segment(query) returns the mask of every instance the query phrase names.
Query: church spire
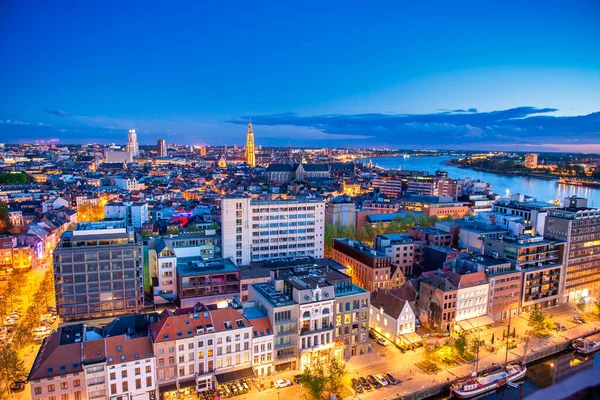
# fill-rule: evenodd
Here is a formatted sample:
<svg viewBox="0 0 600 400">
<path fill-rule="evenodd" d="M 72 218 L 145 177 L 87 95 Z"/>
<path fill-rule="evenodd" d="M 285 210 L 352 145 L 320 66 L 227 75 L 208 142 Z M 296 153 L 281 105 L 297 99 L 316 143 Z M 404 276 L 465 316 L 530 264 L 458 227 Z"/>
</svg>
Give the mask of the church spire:
<svg viewBox="0 0 600 400">
<path fill-rule="evenodd" d="M 251 168 L 256 166 L 255 158 L 254 139 L 252 124 L 251 120 L 248 125 L 248 129 L 247 133 L 245 153 L 246 162 Z"/>
</svg>

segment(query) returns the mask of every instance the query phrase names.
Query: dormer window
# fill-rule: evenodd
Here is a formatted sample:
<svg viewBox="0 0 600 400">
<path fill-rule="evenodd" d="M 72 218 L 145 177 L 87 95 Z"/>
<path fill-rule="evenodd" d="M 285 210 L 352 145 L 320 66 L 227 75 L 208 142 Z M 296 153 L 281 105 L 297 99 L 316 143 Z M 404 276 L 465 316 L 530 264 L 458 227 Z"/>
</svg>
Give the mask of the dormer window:
<svg viewBox="0 0 600 400">
<path fill-rule="evenodd" d="M 238 319 L 237 321 L 236 319 L 237 326 L 241 328 L 244 327 L 244 321 L 242 319 Z"/>
<path fill-rule="evenodd" d="M 224 323 L 225 329 L 229 330 L 232 329 L 231 321 L 224 321 Z"/>
</svg>

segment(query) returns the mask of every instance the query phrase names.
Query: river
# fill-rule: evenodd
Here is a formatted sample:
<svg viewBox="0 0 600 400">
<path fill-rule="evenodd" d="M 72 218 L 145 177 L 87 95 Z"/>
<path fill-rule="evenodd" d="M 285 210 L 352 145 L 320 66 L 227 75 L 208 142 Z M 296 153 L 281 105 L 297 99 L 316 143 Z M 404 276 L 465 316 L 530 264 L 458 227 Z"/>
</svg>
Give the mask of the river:
<svg viewBox="0 0 600 400">
<path fill-rule="evenodd" d="M 597 384 L 600 371 L 600 356 L 591 356 L 585 357 L 577 355 L 570 351 L 554 355 L 529 365 L 525 381 L 518 389 L 506 386 L 496 391 L 476 398 L 486 400 L 518 400 L 525 399 L 536 393 L 532 400 L 543 399 L 552 400 L 564 397 L 562 385 L 568 391 L 572 391 L 574 387 L 580 387 L 580 384 L 575 382 L 579 377 L 586 380 L 582 386 Z M 436 396 L 430 400 L 448 400 L 448 394 Z M 543 390 L 552 387 L 550 394 Z"/>
<path fill-rule="evenodd" d="M 540 201 L 546 201 L 558 199 L 562 202 L 565 197 L 575 195 L 588 198 L 588 206 L 600 207 L 600 189 L 595 188 L 557 184 L 556 178 L 547 180 L 538 178 L 518 176 L 510 176 L 479 171 L 444 164 L 445 161 L 457 158 L 448 156 L 413 157 L 406 159 L 399 157 L 370 158 L 374 164 L 387 169 L 397 169 L 426 171 L 433 175 L 437 169 L 447 171 L 449 177 L 457 179 L 468 177 L 490 183 L 493 191 L 505 198 L 507 189 L 512 193 L 521 193 L 535 197 Z"/>
</svg>

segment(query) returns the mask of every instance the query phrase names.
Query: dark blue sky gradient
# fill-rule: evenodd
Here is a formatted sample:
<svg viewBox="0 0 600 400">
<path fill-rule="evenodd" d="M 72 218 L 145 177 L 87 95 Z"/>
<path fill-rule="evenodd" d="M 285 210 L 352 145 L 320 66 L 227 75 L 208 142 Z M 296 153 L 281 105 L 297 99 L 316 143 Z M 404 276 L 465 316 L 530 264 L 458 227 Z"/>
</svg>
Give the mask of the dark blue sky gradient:
<svg viewBox="0 0 600 400">
<path fill-rule="evenodd" d="M 8 0 L 0 6 L 0 136 L 0 141 L 13 142 L 58 138 L 63 142 L 125 142 L 127 128 L 137 128 L 141 142 L 149 144 L 164 136 L 171 143 L 243 144 L 246 117 L 253 117 L 257 144 L 325 146 L 413 146 L 501 148 L 515 146 L 515 137 L 528 146 L 600 144 L 600 97 L 600 5 L 599 1 L 407 2 L 223 2 L 211 1 L 165 2 L 103 1 L 91 5 L 83 1 L 32 2 Z M 489 112 L 516 109 L 523 107 L 543 108 L 543 119 L 515 123 L 489 118 Z M 475 108 L 478 112 L 452 113 L 447 110 Z M 517 118 L 529 118 L 533 108 Z M 372 116 L 365 126 L 365 113 Z"/>
</svg>

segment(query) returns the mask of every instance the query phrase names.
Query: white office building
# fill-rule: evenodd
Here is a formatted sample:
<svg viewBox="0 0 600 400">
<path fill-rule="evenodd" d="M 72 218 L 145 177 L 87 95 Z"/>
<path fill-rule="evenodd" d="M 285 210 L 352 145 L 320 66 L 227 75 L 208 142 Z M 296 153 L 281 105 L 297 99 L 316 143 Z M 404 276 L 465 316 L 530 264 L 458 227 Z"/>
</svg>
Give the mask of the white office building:
<svg viewBox="0 0 600 400">
<path fill-rule="evenodd" d="M 144 223 L 149 221 L 149 214 L 148 203 L 142 202 L 130 202 L 120 203 L 112 202 L 106 204 L 104 208 L 105 214 L 105 218 L 116 219 L 122 219 L 135 228 L 141 228 Z"/>
<path fill-rule="evenodd" d="M 137 140 L 137 135 L 135 129 L 130 129 L 128 133 L 127 152 L 131 153 L 132 158 L 139 155 L 139 146 Z"/>
<path fill-rule="evenodd" d="M 221 204 L 221 212 L 223 257 L 232 259 L 236 265 L 246 265 L 252 262 L 295 256 L 311 256 L 319 258 L 324 256 L 324 227 L 325 201 L 309 199 L 279 200 L 258 200 L 243 196 L 236 196 L 222 199 Z"/>
</svg>

